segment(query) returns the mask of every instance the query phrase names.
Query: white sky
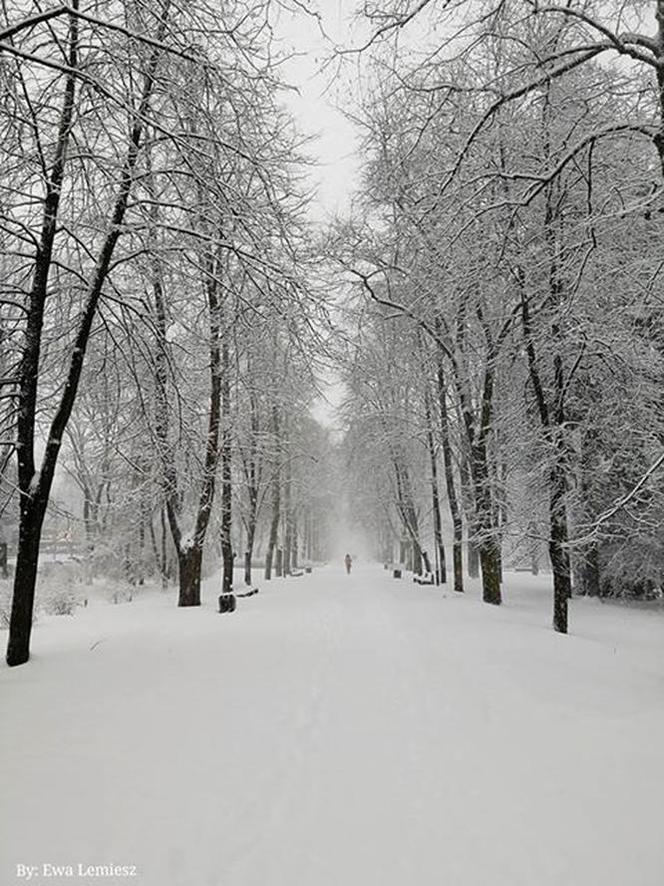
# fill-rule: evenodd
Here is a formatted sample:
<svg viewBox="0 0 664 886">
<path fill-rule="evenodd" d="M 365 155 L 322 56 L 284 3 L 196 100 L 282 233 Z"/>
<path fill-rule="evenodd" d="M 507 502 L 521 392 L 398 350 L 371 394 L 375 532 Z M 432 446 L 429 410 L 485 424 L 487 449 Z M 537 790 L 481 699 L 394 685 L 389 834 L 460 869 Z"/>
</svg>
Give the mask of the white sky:
<svg viewBox="0 0 664 886">
<path fill-rule="evenodd" d="M 330 57 L 334 46 L 349 46 L 355 44 L 350 21 L 359 0 L 319 0 L 321 20 L 326 37 L 321 32 L 316 20 L 301 13 L 296 15 L 281 14 L 277 25 L 281 52 L 296 54 L 281 67 L 284 80 L 297 88 L 298 92 L 289 92 L 283 100 L 292 113 L 302 134 L 317 137 L 307 147 L 307 154 L 317 162 L 317 167 L 310 170 L 311 186 L 317 189 L 317 196 L 310 209 L 312 220 L 323 224 L 334 216 L 348 214 L 352 194 L 358 188 L 360 164 L 356 129 L 339 108 L 349 104 L 349 86 L 333 78 L 333 67 L 320 72 L 324 61 Z M 312 411 L 315 418 L 330 429 L 338 428 L 337 409 L 344 397 L 345 389 L 331 369 L 326 377 L 318 379 L 324 387 L 323 396 L 318 399 Z"/>
<path fill-rule="evenodd" d="M 357 5 L 357 0 L 320 0 L 322 25 L 329 40 L 323 36 L 315 19 L 300 13 L 296 15 L 281 14 L 278 25 L 281 50 L 294 53 L 298 54 L 286 62 L 282 69 L 285 80 L 298 88 L 299 93 L 291 92 L 285 98 L 285 103 L 293 114 L 303 134 L 318 136 L 308 147 L 308 153 L 320 164 L 318 169 L 312 170 L 312 184 L 317 187 L 318 198 L 312 209 L 312 215 L 317 221 L 348 209 L 350 195 L 357 185 L 359 162 L 356 154 L 357 144 L 355 128 L 337 107 L 345 102 L 343 84 L 339 81 L 331 81 L 331 68 L 321 74 L 320 67 L 332 50 L 332 44 L 349 46 L 352 42 L 350 18 Z"/>
</svg>

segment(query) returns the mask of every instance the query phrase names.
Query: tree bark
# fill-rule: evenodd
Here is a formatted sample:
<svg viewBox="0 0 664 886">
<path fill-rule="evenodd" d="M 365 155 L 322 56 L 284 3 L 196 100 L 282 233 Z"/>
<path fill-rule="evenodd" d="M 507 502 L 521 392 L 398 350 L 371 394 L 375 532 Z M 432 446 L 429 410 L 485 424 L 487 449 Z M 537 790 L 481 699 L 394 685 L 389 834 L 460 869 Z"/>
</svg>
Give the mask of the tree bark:
<svg viewBox="0 0 664 886">
<path fill-rule="evenodd" d="M 438 482 L 438 476 L 437 453 L 434 438 L 430 397 L 427 380 L 425 391 L 425 415 L 427 440 L 431 469 L 431 484 L 432 508 L 437 565 L 435 579 L 437 584 L 447 582 L 444 542 L 443 544 L 442 526 Z"/>
<path fill-rule="evenodd" d="M 658 52 L 656 56 L 657 62 L 656 72 L 658 88 L 658 98 L 659 128 L 653 140 L 659 156 L 662 175 L 664 177 L 664 0 L 657 0 L 656 17 L 658 25 L 658 31 L 656 41 Z"/>
<path fill-rule="evenodd" d="M 479 556 L 482 572 L 483 602 L 495 605 L 500 605 L 502 601 L 500 583 L 500 559 L 498 547 L 493 539 L 487 539 L 480 544 L 479 549 Z"/>
<path fill-rule="evenodd" d="M 397 448 L 390 446 L 391 458 L 395 476 L 396 486 L 396 508 L 402 523 L 402 527 L 409 544 L 406 553 L 410 555 L 406 564 L 407 568 L 413 571 L 418 575 L 422 575 L 422 549 L 419 539 L 419 524 L 417 512 L 414 502 L 409 472 L 402 454 Z"/>
<path fill-rule="evenodd" d="M 582 503 L 582 518 L 584 523 L 592 525 L 597 515 L 592 498 L 592 478 L 596 463 L 596 431 L 588 428 L 581 436 L 580 484 Z M 599 596 L 600 592 L 601 578 L 599 547 L 598 541 L 594 539 L 579 553 L 580 563 L 580 584 L 582 593 L 589 596 Z"/>
<path fill-rule="evenodd" d="M 268 545 L 265 562 L 265 580 L 271 580 L 273 560 L 277 543 L 281 511 L 281 491 L 280 474 L 281 466 L 280 462 L 281 456 L 280 427 L 278 409 L 275 404 L 272 409 L 272 428 L 275 441 L 275 463 L 273 468 L 274 472 L 272 479 L 272 510 Z"/>
<path fill-rule="evenodd" d="M 284 545 L 283 550 L 282 573 L 283 577 L 290 575 L 292 570 L 293 525 L 292 514 L 292 483 L 290 454 L 288 438 L 286 439 L 286 475 L 284 483 Z"/>
<path fill-rule="evenodd" d="M 179 573 L 179 607 L 185 607 L 200 606 L 201 596 L 202 548 L 198 546 L 191 546 L 177 550 Z"/>
<path fill-rule="evenodd" d="M 553 410 L 549 407 L 542 383 L 532 335 L 528 301 L 525 295 L 523 281 L 521 279 L 521 315 L 530 377 L 544 434 L 552 449 L 552 463 L 549 474 L 549 554 L 554 580 L 554 602 L 553 625 L 556 632 L 567 633 L 568 625 L 568 601 L 571 596 L 571 572 L 569 552 L 566 546 L 568 537 L 566 507 L 565 503 L 566 479 L 564 464 L 564 446 L 562 437 L 564 421 L 564 384 L 562 359 L 558 353 L 554 357 L 554 384 L 556 401 Z"/>
<path fill-rule="evenodd" d="M 14 590 L 10 620 L 10 631 L 6 659 L 9 666 L 21 665 L 29 660 L 31 632 L 34 608 L 34 602 L 42 526 L 47 503 L 38 499 L 30 499 L 22 498 L 20 508 L 19 539 L 14 579 Z"/>
<path fill-rule="evenodd" d="M 568 601 L 571 596 L 571 581 L 569 556 L 565 546 L 567 542 L 566 521 L 559 519 L 557 508 L 552 504 L 551 513 L 551 536 L 549 544 L 549 551 L 554 580 L 554 612 L 553 625 L 556 632 L 567 633 L 568 627 Z"/>
<path fill-rule="evenodd" d="M 490 474 L 488 462 L 487 441 L 491 419 L 494 373 L 491 355 L 486 368 L 480 410 L 480 426 L 471 449 L 471 474 L 473 481 L 479 532 L 478 548 L 482 575 L 483 601 L 493 605 L 498 605 L 502 602 L 500 586 L 500 549 L 497 543 L 493 521 L 493 509 Z"/>
<path fill-rule="evenodd" d="M 259 488 L 258 437 L 260 430 L 259 414 L 255 396 L 251 392 L 250 397 L 250 417 L 251 437 L 248 458 L 243 457 L 243 463 L 248 495 L 248 501 L 249 507 L 246 521 L 247 537 L 247 542 L 244 559 L 244 583 L 250 586 L 252 582 L 252 560 L 255 543 L 258 514 Z"/>
<path fill-rule="evenodd" d="M 292 569 L 299 569 L 299 550 L 298 527 L 297 519 L 293 516 L 292 529 Z"/>
<path fill-rule="evenodd" d="M 232 491 L 231 460 L 232 456 L 231 445 L 231 412 L 229 370 L 230 365 L 228 344 L 224 340 L 221 350 L 221 360 L 222 382 L 221 388 L 222 422 L 223 426 L 221 452 L 220 458 L 221 464 L 221 518 L 220 535 L 223 567 L 222 572 L 222 593 L 231 593 L 233 585 L 234 556 L 232 542 Z"/>
<path fill-rule="evenodd" d="M 459 592 L 464 592 L 463 581 L 462 552 L 463 538 L 463 522 L 454 477 L 454 468 L 450 438 L 445 375 L 443 360 L 444 356 L 438 347 L 437 352 L 437 380 L 439 415 L 445 480 L 448 502 L 453 529 L 453 561 L 454 591 Z"/>
<path fill-rule="evenodd" d="M 469 538 L 467 542 L 467 564 L 468 576 L 471 578 L 478 578 L 480 573 L 480 557 L 479 548 L 474 536 L 477 528 L 471 527 L 469 531 L 473 534 L 473 537 Z"/>
</svg>

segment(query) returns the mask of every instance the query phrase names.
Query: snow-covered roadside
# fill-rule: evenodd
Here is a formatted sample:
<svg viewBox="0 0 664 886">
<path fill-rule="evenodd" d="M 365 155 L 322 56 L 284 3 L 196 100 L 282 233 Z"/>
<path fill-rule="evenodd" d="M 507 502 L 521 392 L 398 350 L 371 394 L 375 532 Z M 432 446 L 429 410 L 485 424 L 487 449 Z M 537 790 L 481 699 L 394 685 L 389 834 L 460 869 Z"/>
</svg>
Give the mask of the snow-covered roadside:
<svg viewBox="0 0 664 886">
<path fill-rule="evenodd" d="M 234 616 L 214 612 L 215 583 L 210 584 L 204 608 L 177 611 L 172 594 L 153 594 L 118 607 L 95 601 L 72 618 L 43 617 L 35 630 L 34 659 L 27 667 L 2 670 L 2 883 L 17 884 L 16 864 L 52 864 L 137 865 L 138 877 L 112 879 L 142 886 L 324 886 L 390 884 L 466 886 L 661 886 L 664 876 L 663 816 L 664 652 L 662 615 L 586 601 L 573 601 L 570 637 L 557 636 L 548 628 L 550 601 L 545 579 L 508 575 L 506 605 L 498 610 L 482 605 L 474 592 L 464 596 L 393 580 L 380 568 L 366 566 L 348 577 L 334 567 L 297 579 L 262 584 L 260 595 L 242 601 Z M 71 882 L 70 878 L 38 877 L 31 882 Z"/>
</svg>

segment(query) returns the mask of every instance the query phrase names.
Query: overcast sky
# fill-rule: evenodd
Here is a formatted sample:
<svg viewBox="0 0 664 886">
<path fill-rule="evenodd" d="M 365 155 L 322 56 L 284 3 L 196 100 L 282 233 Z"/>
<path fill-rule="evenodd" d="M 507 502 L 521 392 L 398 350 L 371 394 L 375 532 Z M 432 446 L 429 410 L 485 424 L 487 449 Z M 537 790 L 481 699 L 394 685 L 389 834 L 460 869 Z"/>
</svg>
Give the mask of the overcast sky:
<svg viewBox="0 0 664 886">
<path fill-rule="evenodd" d="M 282 14 L 278 25 L 282 50 L 297 53 L 284 66 L 285 79 L 297 87 L 300 94 L 292 93 L 284 100 L 295 116 L 302 133 L 319 136 L 308 148 L 308 153 L 318 160 L 320 167 L 312 172 L 312 181 L 318 188 L 318 199 L 312 210 L 314 217 L 321 220 L 347 208 L 350 195 L 357 183 L 358 159 L 354 154 L 356 147 L 356 130 L 337 107 L 344 102 L 343 84 L 331 78 L 331 69 L 321 73 L 321 64 L 332 52 L 332 44 L 348 46 L 352 41 L 351 16 L 357 5 L 357 0 L 324 0 L 320 4 L 322 25 L 329 39 L 324 37 L 315 19 L 302 14 L 294 15 Z"/>
<path fill-rule="evenodd" d="M 283 79 L 299 89 L 284 96 L 284 102 L 294 115 L 299 129 L 303 134 L 317 137 L 307 148 L 307 153 L 318 162 L 317 168 L 311 170 L 311 186 L 317 188 L 317 198 L 311 207 L 311 217 L 322 224 L 337 214 L 346 214 L 350 207 L 350 198 L 358 185 L 359 161 L 357 154 L 357 136 L 355 128 L 338 108 L 349 104 L 348 87 L 334 78 L 331 66 L 321 72 L 324 61 L 330 57 L 334 46 L 348 46 L 354 44 L 351 16 L 357 7 L 357 0 L 320 0 L 322 26 L 326 36 L 322 33 L 315 19 L 304 15 L 281 15 L 277 27 L 281 51 L 296 54 L 282 67 Z M 332 370 L 320 380 L 325 389 L 312 411 L 316 419 L 331 428 L 338 428 L 337 409 L 344 397 L 344 388 Z"/>
</svg>

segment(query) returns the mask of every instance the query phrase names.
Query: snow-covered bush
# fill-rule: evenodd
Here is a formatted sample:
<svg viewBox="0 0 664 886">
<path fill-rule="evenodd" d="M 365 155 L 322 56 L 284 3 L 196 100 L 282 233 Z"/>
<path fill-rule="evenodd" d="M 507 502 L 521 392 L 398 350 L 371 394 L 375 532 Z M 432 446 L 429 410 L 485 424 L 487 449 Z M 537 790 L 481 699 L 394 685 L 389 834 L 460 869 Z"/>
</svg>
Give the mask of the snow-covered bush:
<svg viewBox="0 0 664 886">
<path fill-rule="evenodd" d="M 82 571 L 80 565 L 73 561 L 47 561 L 40 563 L 37 590 L 37 605 L 44 613 L 51 615 L 74 615 L 77 606 L 84 596 L 82 589 Z"/>
<path fill-rule="evenodd" d="M 43 607 L 45 612 L 50 615 L 74 615 L 78 601 L 78 594 L 71 588 L 61 587 L 52 589 L 43 597 Z"/>
<path fill-rule="evenodd" d="M 89 589 L 91 596 L 98 600 L 102 599 L 110 603 L 115 604 L 123 602 L 131 602 L 137 590 L 137 587 L 129 585 L 124 581 L 115 577 L 105 576 L 95 580 L 93 586 Z"/>
</svg>

